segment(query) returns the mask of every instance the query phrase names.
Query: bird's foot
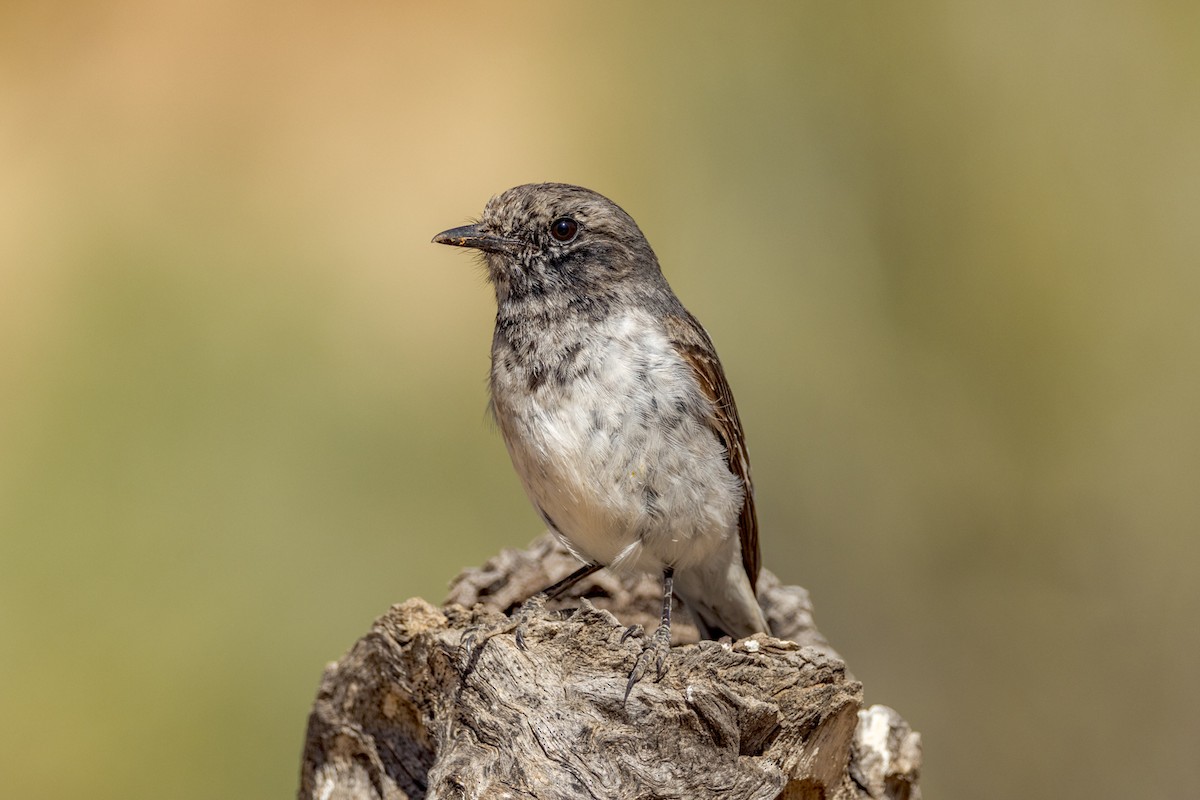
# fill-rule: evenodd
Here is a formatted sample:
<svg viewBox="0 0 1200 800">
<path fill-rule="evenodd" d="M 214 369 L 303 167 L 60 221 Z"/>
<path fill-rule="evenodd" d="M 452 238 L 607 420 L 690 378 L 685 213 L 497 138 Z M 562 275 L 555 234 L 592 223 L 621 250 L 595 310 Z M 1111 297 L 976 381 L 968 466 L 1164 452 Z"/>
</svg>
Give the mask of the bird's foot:
<svg viewBox="0 0 1200 800">
<path fill-rule="evenodd" d="M 465 673 L 470 670 L 486 645 L 493 637 L 515 632 L 516 645 L 523 650 L 527 649 L 526 640 L 526 633 L 530 620 L 543 611 L 546 603 L 546 595 L 539 593 L 526 600 L 517 608 L 506 622 L 497 627 L 492 628 L 482 625 L 474 625 L 465 630 L 458 647 Z"/>
<path fill-rule="evenodd" d="M 510 624 L 515 632 L 516 645 L 522 650 L 527 650 L 525 636 L 530 620 L 535 616 L 543 613 L 548 599 L 546 593 L 538 593 L 529 598 L 520 605 L 514 613 Z"/>
<path fill-rule="evenodd" d="M 666 661 L 670 651 L 670 628 L 666 624 L 658 628 L 653 635 L 646 642 L 629 676 L 624 697 L 626 703 L 634 686 L 643 678 L 653 662 L 655 669 L 655 681 L 661 681 L 667 671 Z M 640 630 L 640 626 L 631 626 L 622 637 L 622 641 L 628 638 L 635 627 Z"/>
</svg>

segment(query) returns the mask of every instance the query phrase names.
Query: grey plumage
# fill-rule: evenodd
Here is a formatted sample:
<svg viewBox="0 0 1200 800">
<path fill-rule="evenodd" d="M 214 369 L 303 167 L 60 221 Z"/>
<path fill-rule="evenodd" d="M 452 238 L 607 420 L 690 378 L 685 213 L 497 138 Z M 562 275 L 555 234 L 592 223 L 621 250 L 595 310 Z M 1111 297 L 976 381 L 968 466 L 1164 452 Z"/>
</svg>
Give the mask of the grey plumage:
<svg viewBox="0 0 1200 800">
<path fill-rule="evenodd" d="M 545 521 L 581 559 L 619 569 L 660 570 L 709 635 L 769 632 L 754 593 L 760 558 L 752 486 L 740 421 L 712 341 L 672 292 L 645 237 L 632 218 L 612 201 L 582 187 L 550 183 L 517 186 L 491 199 L 478 223 L 444 232 L 433 241 L 480 249 L 498 300 L 490 382 L 493 411 L 523 486 Z"/>
</svg>

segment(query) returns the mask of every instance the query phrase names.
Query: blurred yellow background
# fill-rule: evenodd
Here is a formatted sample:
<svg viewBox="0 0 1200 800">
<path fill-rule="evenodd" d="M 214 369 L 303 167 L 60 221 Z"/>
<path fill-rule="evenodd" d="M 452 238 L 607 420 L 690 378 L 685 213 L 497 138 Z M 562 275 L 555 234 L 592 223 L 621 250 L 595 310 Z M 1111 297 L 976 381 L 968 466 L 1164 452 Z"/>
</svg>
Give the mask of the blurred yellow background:
<svg viewBox="0 0 1200 800">
<path fill-rule="evenodd" d="M 641 223 L 677 292 L 714 335 L 737 394 L 755 467 L 766 566 L 812 591 L 820 625 L 877 702 L 892 704 L 925 736 L 927 798 L 1187 797 L 1200 781 L 1200 119 L 1200 6 L 1178 3 L 603 4 L 117 2 L 9 2 L 0 7 L 0 766 L 6 797 L 282 797 L 295 792 L 305 719 L 324 664 L 340 655 L 389 604 L 417 594 L 436 601 L 455 572 L 540 532 L 483 409 L 493 298 L 468 256 L 429 244 L 432 234 L 477 216 L 491 193 L 531 180 L 578 182 L 613 197 Z"/>
</svg>

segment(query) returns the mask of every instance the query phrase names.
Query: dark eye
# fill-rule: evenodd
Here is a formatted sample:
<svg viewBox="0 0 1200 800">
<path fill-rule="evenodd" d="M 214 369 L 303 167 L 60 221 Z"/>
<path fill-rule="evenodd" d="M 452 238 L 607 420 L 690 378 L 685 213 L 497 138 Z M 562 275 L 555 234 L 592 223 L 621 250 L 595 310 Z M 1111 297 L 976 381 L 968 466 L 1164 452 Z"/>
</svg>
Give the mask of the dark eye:
<svg viewBox="0 0 1200 800">
<path fill-rule="evenodd" d="M 550 232 L 553 238 L 560 242 L 570 242 L 577 236 L 579 228 L 578 222 L 568 217 L 563 217 L 552 222 L 550 228 Z"/>
</svg>

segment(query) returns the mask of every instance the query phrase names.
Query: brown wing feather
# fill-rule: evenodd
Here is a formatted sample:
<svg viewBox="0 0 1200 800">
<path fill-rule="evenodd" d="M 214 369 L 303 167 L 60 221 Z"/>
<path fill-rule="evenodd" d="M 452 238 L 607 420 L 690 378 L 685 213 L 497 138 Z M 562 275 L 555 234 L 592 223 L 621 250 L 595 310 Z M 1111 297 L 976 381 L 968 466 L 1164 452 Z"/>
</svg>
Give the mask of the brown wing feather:
<svg viewBox="0 0 1200 800">
<path fill-rule="evenodd" d="M 743 563 L 750 580 L 751 587 L 755 589 L 760 567 L 760 556 L 757 521 L 749 463 L 742 427 L 734 399 L 710 338 L 699 323 L 685 311 L 683 315 L 667 315 L 664 319 L 669 340 L 692 369 L 704 392 L 711 402 L 713 414 L 707 421 L 726 448 L 729 469 L 743 481 L 745 495 L 739 518 L 739 533 Z"/>
</svg>

